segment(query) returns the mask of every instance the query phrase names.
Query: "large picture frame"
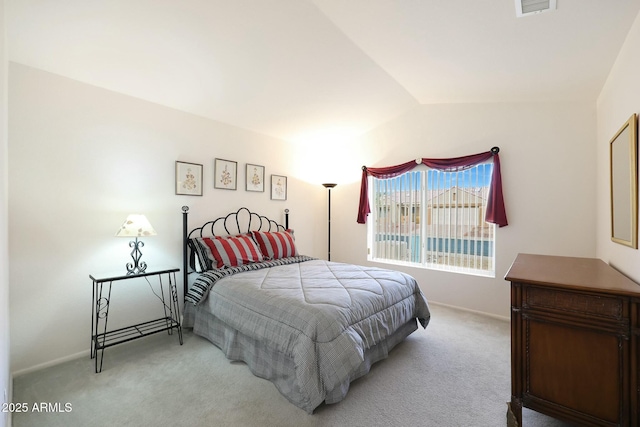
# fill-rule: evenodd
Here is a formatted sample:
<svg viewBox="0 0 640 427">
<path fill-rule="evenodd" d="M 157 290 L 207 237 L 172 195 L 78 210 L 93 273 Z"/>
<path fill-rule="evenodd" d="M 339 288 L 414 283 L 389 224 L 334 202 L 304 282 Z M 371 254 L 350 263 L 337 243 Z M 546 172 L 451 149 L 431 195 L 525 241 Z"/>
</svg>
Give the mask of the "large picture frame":
<svg viewBox="0 0 640 427">
<path fill-rule="evenodd" d="M 179 195 L 203 196 L 203 165 L 199 164 L 180 161 L 175 161 L 175 194 Z"/>
<path fill-rule="evenodd" d="M 265 167 L 260 165 L 252 164 L 246 164 L 245 179 L 245 187 L 246 191 L 255 192 L 265 192 L 264 178 L 265 180 Z"/>
<path fill-rule="evenodd" d="M 611 205 L 611 240 L 617 243 L 638 249 L 638 183 L 637 116 L 635 112 L 618 131 L 610 141 L 610 183 Z"/>
<path fill-rule="evenodd" d="M 214 163 L 214 188 L 218 189 L 237 190 L 237 162 L 223 159 L 215 158 Z"/>
<path fill-rule="evenodd" d="M 271 200 L 287 200 L 287 177 L 279 175 L 271 175 Z"/>
</svg>

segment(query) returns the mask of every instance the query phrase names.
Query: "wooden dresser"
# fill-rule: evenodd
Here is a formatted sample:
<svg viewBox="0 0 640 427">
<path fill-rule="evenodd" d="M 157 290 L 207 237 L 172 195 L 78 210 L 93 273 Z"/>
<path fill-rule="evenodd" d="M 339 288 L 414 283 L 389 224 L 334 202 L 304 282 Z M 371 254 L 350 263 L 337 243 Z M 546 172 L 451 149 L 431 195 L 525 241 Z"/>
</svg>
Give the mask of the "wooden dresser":
<svg viewBox="0 0 640 427">
<path fill-rule="evenodd" d="M 505 277 L 511 284 L 511 345 L 512 393 L 510 409 L 518 424 L 522 427 L 522 406 L 580 426 L 639 426 L 640 372 L 640 286 L 604 262 L 598 259 L 519 254 Z"/>
</svg>

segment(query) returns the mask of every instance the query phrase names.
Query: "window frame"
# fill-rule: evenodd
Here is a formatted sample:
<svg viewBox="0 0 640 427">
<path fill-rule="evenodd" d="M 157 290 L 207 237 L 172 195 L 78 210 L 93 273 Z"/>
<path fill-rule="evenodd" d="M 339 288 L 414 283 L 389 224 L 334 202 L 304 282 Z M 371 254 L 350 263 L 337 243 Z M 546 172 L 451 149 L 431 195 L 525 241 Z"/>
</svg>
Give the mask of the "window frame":
<svg viewBox="0 0 640 427">
<path fill-rule="evenodd" d="M 420 225 L 416 232 L 420 237 L 420 252 L 419 261 L 393 259 L 379 256 L 378 251 L 377 238 L 380 233 L 378 221 L 380 217 L 380 206 L 374 192 L 379 186 L 373 181 L 379 179 L 371 175 L 367 177 L 368 183 L 368 198 L 373 202 L 367 227 L 367 260 L 372 262 L 395 265 L 406 266 L 484 277 L 495 278 L 496 270 L 496 253 L 497 241 L 496 224 L 490 223 L 483 217 L 479 225 L 483 227 L 492 227 L 489 231 L 491 239 L 490 255 L 486 255 L 490 268 L 485 269 L 430 262 L 428 260 L 429 251 L 425 250 L 429 235 L 427 214 L 430 208 L 428 204 L 429 200 L 428 179 L 428 172 L 443 173 L 439 170 L 422 165 L 418 171 L 414 169 L 403 173 L 392 179 L 397 179 L 416 172 L 421 174 L 420 181 L 421 187 L 419 191 L 420 197 L 419 205 L 425 207 L 420 209 L 419 217 Z M 488 160 L 478 164 L 469 169 L 477 168 L 486 165 L 491 165 L 491 176 L 495 171 L 495 166 Z M 486 212 L 488 196 L 488 191 L 483 199 L 482 211 Z M 415 201 L 406 208 L 411 210 L 413 219 L 416 206 Z M 408 191 L 401 187 L 397 192 L 401 194 Z M 456 187 L 449 184 L 445 191 Z M 399 196 L 400 206 L 403 210 L 402 202 Z M 448 235 L 445 239 L 452 239 Z M 462 171 L 452 173 L 462 173 Z M 456 253 L 447 251 L 446 253 Z"/>
</svg>

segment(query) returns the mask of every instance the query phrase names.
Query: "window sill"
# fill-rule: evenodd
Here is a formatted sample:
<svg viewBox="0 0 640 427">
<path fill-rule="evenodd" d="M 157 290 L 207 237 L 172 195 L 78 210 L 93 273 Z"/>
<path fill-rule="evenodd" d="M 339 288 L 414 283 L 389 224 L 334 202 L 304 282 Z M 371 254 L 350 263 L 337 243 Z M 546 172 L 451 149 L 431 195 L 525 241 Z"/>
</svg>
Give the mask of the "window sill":
<svg viewBox="0 0 640 427">
<path fill-rule="evenodd" d="M 457 267 L 453 267 L 445 265 L 435 264 L 420 264 L 408 262 L 390 260 L 368 257 L 368 261 L 382 264 L 416 268 L 428 270 L 438 271 L 475 276 L 480 277 L 495 278 L 495 271 L 480 270 L 476 269 Z"/>
</svg>

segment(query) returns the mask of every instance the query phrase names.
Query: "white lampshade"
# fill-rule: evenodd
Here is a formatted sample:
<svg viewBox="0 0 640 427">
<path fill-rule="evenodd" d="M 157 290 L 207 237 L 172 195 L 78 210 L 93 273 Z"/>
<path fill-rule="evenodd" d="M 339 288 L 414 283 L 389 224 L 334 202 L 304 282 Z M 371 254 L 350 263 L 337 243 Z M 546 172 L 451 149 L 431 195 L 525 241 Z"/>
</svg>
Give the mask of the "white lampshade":
<svg viewBox="0 0 640 427">
<path fill-rule="evenodd" d="M 158 235 L 147 219 L 145 215 L 139 214 L 129 214 L 125 221 L 116 234 L 117 237 L 141 237 Z"/>
</svg>

